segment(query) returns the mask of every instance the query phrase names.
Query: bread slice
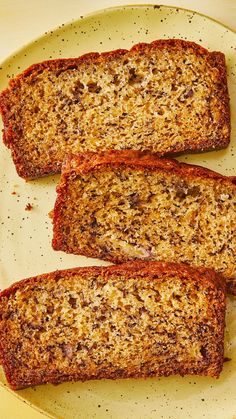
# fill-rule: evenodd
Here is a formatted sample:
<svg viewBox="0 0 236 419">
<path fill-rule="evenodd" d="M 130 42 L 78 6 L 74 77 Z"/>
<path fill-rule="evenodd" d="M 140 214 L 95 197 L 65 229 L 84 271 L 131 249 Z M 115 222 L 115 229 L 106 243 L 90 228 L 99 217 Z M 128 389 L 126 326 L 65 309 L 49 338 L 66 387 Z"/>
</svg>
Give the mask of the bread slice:
<svg viewBox="0 0 236 419">
<path fill-rule="evenodd" d="M 18 174 L 26 179 L 59 172 L 66 153 L 73 153 L 114 149 L 134 149 L 158 153 L 162 155 L 190 151 L 194 152 L 223 148 L 228 145 L 230 136 L 230 119 L 225 60 L 224 54 L 219 52 L 211 52 L 192 42 L 171 39 L 155 41 L 150 44 L 138 44 L 129 51 L 121 50 L 101 54 L 91 53 L 78 58 L 53 60 L 34 65 L 11 81 L 9 88 L 0 95 L 0 109 L 4 124 L 4 142 L 11 150 Z"/>
<path fill-rule="evenodd" d="M 69 157 L 63 169 L 61 178 L 57 191 L 57 198 L 53 214 L 54 231 L 52 244 L 54 249 L 103 259 L 116 263 L 120 263 L 134 259 L 157 260 L 184 262 L 191 265 L 211 267 L 222 273 L 228 281 L 227 286 L 229 292 L 236 294 L 236 177 L 226 177 L 202 167 L 184 164 L 170 159 L 161 159 L 155 156 L 133 151 L 115 151 L 99 154 L 88 154 Z"/>
<path fill-rule="evenodd" d="M 139 261 L 117 266 L 80 268 L 55 272 L 27 279 L 17 283 L 0 294 L 0 350 L 3 367 L 10 385 L 14 389 L 46 383 L 59 383 L 64 381 L 109 378 L 134 378 L 192 374 L 218 377 L 222 369 L 225 309 L 225 285 L 223 279 L 212 270 L 191 268 L 186 265 Z"/>
</svg>

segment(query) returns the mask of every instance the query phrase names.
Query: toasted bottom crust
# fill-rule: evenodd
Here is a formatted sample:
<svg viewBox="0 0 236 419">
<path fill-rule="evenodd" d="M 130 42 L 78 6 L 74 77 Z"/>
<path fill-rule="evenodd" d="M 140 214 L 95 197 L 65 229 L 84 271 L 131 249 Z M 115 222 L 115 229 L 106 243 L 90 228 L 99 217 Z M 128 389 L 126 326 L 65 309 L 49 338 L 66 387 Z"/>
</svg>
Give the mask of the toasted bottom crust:
<svg viewBox="0 0 236 419">
<path fill-rule="evenodd" d="M 58 385 L 64 382 L 84 382 L 94 380 L 101 380 L 106 379 L 110 380 L 125 379 L 141 379 L 156 378 L 167 377 L 171 376 L 176 375 L 183 377 L 187 375 L 193 375 L 213 378 L 218 379 L 222 370 L 222 366 L 220 365 L 212 371 L 207 371 L 200 368 L 183 369 L 182 367 L 171 368 L 168 372 L 165 365 L 163 365 L 163 371 L 159 372 L 151 372 L 145 375 L 141 374 L 134 375 L 132 374 L 128 374 L 124 371 L 117 372 L 113 375 L 109 372 L 103 372 L 98 375 L 88 375 L 87 377 L 79 375 L 70 375 L 62 374 L 64 375 L 57 374 L 49 376 L 47 375 L 47 371 L 41 372 L 40 376 L 33 376 L 30 381 L 21 385 L 18 381 L 16 382 L 11 381 L 11 376 L 4 367 L 6 376 L 12 390 L 19 390 L 31 387 L 45 384 L 49 384 Z M 45 372 L 46 378 L 43 377 Z"/>
<path fill-rule="evenodd" d="M 43 177 L 56 175 L 61 173 L 63 162 L 59 162 L 40 168 L 28 168 L 27 162 L 24 162 L 23 156 L 19 157 L 15 147 L 10 145 L 6 145 L 11 149 L 12 156 L 15 166 L 18 175 L 26 180 L 32 180 Z M 221 142 L 221 144 L 217 143 L 217 146 L 212 144 L 212 142 L 207 139 L 204 142 L 204 148 L 201 144 L 198 148 L 194 148 L 187 144 L 182 147 L 175 150 L 175 151 L 164 153 L 157 153 L 152 150 L 148 149 L 142 150 L 142 152 L 147 153 L 151 153 L 157 157 L 172 158 L 188 154 L 196 154 L 214 151 L 221 150 L 225 148 L 229 145 L 229 141 L 225 142 L 226 143 Z M 128 151 L 136 151 L 133 149 L 125 149 Z M 99 152 L 103 152 L 100 149 Z M 92 151 L 88 151 L 89 154 Z M 109 149 L 106 150 L 109 151 Z"/>
<path fill-rule="evenodd" d="M 52 240 L 52 246 L 54 250 L 58 251 L 62 251 L 68 254 L 74 254 L 80 256 L 84 256 L 90 258 L 97 258 L 97 259 L 105 261 L 110 262 L 116 265 L 121 265 L 124 263 L 131 263 L 131 261 L 137 262 L 139 261 L 138 257 L 137 259 L 133 258 L 132 259 L 126 258 L 122 256 L 122 259 L 118 257 L 116 258 L 110 256 L 108 252 L 107 254 L 101 257 L 100 253 L 95 254 L 94 251 L 85 251 L 82 249 L 78 249 L 77 253 L 74 250 L 67 247 L 63 248 L 60 243 L 58 245 L 57 240 L 56 238 Z M 236 277 L 226 277 L 223 273 L 222 275 L 226 283 L 226 292 L 231 295 L 236 296 Z M 191 267 L 198 269 L 200 267 L 198 266 L 194 266 L 192 263 Z M 177 261 L 173 260 L 169 262 L 172 263 L 180 263 Z M 150 260 L 146 259 L 148 263 L 149 262 L 153 262 L 153 260 Z M 160 261 L 154 260 L 157 262 L 161 262 L 161 259 Z M 213 267 L 209 267 L 210 270 Z"/>
</svg>

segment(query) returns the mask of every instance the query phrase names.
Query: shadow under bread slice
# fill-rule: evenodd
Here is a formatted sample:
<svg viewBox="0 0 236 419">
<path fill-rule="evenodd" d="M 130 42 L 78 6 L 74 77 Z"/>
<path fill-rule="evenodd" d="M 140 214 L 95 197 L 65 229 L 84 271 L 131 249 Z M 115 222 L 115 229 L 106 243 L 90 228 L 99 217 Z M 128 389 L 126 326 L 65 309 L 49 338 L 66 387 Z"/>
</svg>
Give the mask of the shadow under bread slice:
<svg viewBox="0 0 236 419">
<path fill-rule="evenodd" d="M 89 153 L 70 157 L 64 165 L 60 182 L 57 191 L 57 198 L 53 214 L 53 249 L 103 259 L 118 263 L 136 259 L 184 262 L 191 265 L 211 267 L 223 274 L 227 281 L 227 291 L 236 295 L 236 178 L 224 176 L 202 167 L 184 164 L 170 159 L 160 159 L 154 155 L 130 151 L 114 151 L 100 154 Z"/>
<path fill-rule="evenodd" d="M 18 174 L 27 179 L 60 172 L 62 163 L 66 154 L 90 151 L 101 151 L 109 149 L 133 149 L 158 153 L 162 155 L 189 151 L 198 152 L 228 147 L 230 137 L 230 116 L 225 57 L 222 52 L 210 52 L 201 46 L 189 41 L 170 39 L 155 41 L 149 44 L 142 43 L 134 46 L 129 50 L 119 50 L 103 53 L 89 53 L 78 58 L 58 59 L 35 64 L 10 81 L 9 87 L 0 94 L 0 110 L 4 124 L 3 141 L 11 150 Z"/>
<path fill-rule="evenodd" d="M 225 296 L 225 283 L 222 277 L 212 270 L 191 268 L 182 264 L 138 261 L 111 267 L 95 267 L 70 269 L 41 275 L 18 282 L 0 294 L 0 358 L 9 384 L 14 389 L 46 383 L 107 378 L 141 378 L 167 376 L 174 374 L 192 374 L 218 377 L 222 369 L 224 348 Z"/>
</svg>

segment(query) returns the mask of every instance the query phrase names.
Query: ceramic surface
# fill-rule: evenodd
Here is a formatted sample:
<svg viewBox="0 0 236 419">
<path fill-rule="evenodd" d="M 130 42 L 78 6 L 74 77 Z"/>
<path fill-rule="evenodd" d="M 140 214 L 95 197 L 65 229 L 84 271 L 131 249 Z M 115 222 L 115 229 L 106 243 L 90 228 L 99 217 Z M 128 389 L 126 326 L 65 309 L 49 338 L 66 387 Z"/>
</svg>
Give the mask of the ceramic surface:
<svg viewBox="0 0 236 419">
<path fill-rule="evenodd" d="M 62 57 L 75 57 L 90 51 L 104 51 L 120 48 L 129 48 L 138 42 L 148 42 L 161 38 L 180 38 L 194 41 L 211 50 L 219 50 L 225 52 L 228 68 L 228 78 L 231 101 L 232 125 L 232 137 L 230 146 L 222 151 L 201 154 L 182 156 L 180 160 L 202 165 L 228 175 L 236 175 L 235 161 L 236 145 L 236 34 L 218 23 L 196 13 L 180 9 L 160 6 L 129 6 L 108 9 L 72 22 L 46 34 L 22 49 L 3 63 L 0 70 L 0 89 L 6 88 L 8 80 L 32 64 L 47 59 Z M 228 298 L 228 306 L 226 332 L 226 356 L 232 359 L 225 364 L 223 372 L 219 380 L 194 377 L 176 377 L 142 380 L 93 381 L 84 383 L 72 383 L 56 386 L 48 385 L 19 391 L 15 394 L 51 417 L 71 419 L 76 418 L 150 418 L 188 418 L 228 419 L 236 416 L 236 395 L 235 391 L 236 377 L 236 301 Z M 0 197 L 1 201 L 0 212 L 0 260 L 0 288 L 5 288 L 15 281 L 36 274 L 69 267 L 107 264 L 100 261 L 53 251 L 51 247 L 52 228 L 48 213 L 53 207 L 58 176 L 27 182 L 18 177 L 10 157 L 10 152 L 0 143 Z M 0 369 L 0 380 L 2 385 L 6 384 L 4 376 Z M 32 211 L 25 210 L 28 203 L 32 205 Z"/>
</svg>

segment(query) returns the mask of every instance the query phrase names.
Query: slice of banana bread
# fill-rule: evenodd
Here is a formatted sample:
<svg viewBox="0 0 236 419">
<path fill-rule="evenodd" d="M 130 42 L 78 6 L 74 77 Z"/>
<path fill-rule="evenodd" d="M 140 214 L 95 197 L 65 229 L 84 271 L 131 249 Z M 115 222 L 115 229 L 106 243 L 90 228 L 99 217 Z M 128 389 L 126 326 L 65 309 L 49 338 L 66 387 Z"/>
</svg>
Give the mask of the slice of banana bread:
<svg viewBox="0 0 236 419">
<path fill-rule="evenodd" d="M 0 352 L 3 367 L 10 385 L 14 389 L 45 383 L 59 383 L 64 381 L 109 378 L 133 378 L 192 374 L 218 377 L 222 369 L 225 313 L 225 285 L 223 279 L 212 270 L 191 268 L 186 265 L 139 261 L 117 266 L 80 268 L 55 272 L 24 280 L 14 285 L 0 294 Z"/>
<path fill-rule="evenodd" d="M 57 198 L 53 214 L 54 231 L 53 244 L 54 249 L 108 260 L 117 263 L 135 259 L 158 260 L 184 262 L 191 265 L 211 267 L 222 273 L 228 281 L 228 292 L 236 293 L 236 177 L 227 177 L 201 167 L 185 164 L 169 159 L 161 159 L 155 156 L 133 151 L 114 151 L 98 155 L 92 153 L 70 157 L 64 166 L 57 192 Z"/>
<path fill-rule="evenodd" d="M 10 149 L 19 175 L 25 178 L 32 178 L 60 171 L 65 154 L 112 149 L 134 149 L 164 154 L 190 151 L 194 152 L 222 148 L 228 146 L 230 135 L 230 119 L 225 60 L 224 54 L 219 52 L 210 52 L 195 43 L 172 39 L 155 41 L 150 44 L 138 44 L 129 51 L 121 50 L 101 54 L 91 53 L 78 58 L 53 60 L 34 65 L 11 81 L 8 89 L 2 92 L 0 99 L 0 109 L 4 124 L 3 140 Z"/>
</svg>

